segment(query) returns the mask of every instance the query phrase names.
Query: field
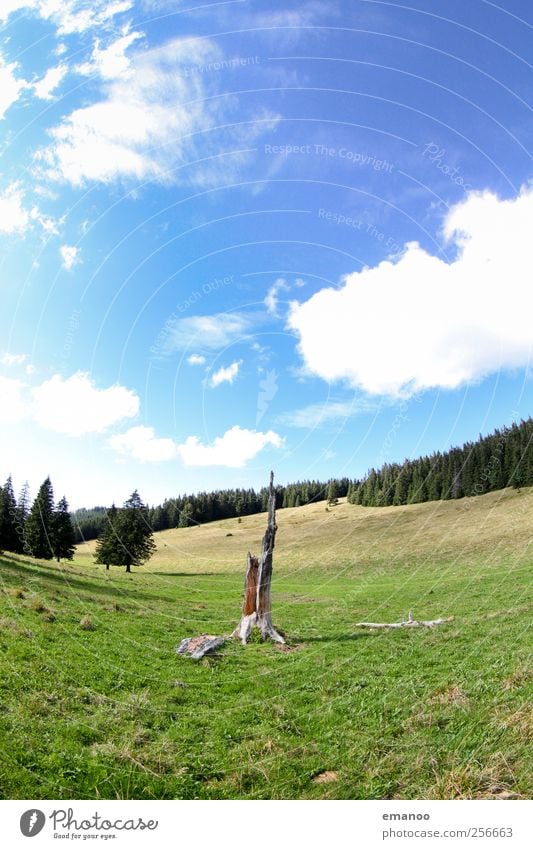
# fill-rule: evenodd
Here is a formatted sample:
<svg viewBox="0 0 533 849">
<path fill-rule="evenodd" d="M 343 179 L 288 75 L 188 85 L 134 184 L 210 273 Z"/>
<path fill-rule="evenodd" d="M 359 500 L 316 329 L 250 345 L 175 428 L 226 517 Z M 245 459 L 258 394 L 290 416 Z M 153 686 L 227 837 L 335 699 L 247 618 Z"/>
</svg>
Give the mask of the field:
<svg viewBox="0 0 533 849">
<path fill-rule="evenodd" d="M 522 489 L 457 501 L 392 508 L 364 508 L 342 503 L 326 512 L 325 503 L 279 511 L 273 582 L 274 623 L 287 635 L 288 649 L 254 640 L 247 648 L 231 640 L 216 657 L 196 662 L 176 656 L 175 647 L 183 637 L 203 633 L 228 634 L 239 619 L 246 550 L 259 551 L 265 515 L 157 534 L 158 550 L 150 563 L 131 574 L 94 565 L 91 545 L 81 546 L 73 563 L 55 564 L 8 556 L 0 558 L 0 795 L 4 798 L 530 798 L 532 728 L 529 626 L 532 559 L 533 489 Z M 357 621 L 398 621 L 410 611 L 419 619 L 454 616 L 453 621 L 434 629 L 370 631 L 355 628 Z"/>
</svg>

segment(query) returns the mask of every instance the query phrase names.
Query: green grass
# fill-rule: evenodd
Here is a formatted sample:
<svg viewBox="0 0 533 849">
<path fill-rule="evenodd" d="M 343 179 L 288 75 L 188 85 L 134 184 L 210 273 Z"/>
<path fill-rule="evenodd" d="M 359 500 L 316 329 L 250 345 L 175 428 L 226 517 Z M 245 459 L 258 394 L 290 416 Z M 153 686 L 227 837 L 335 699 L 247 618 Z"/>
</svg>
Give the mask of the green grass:
<svg viewBox="0 0 533 849">
<path fill-rule="evenodd" d="M 80 547 L 73 564 L 43 563 L 7 556 L 0 559 L 0 795 L 5 798 L 487 798 L 531 796 L 530 767 L 532 723 L 528 633 L 528 593 L 531 589 L 533 490 L 498 492 L 475 499 L 384 509 L 361 508 L 342 503 L 327 513 L 323 504 L 279 512 L 273 586 L 274 623 L 287 634 L 290 651 L 254 640 L 247 648 L 232 640 L 216 657 L 197 662 L 176 656 L 175 647 L 185 635 L 229 633 L 239 618 L 246 550 L 258 551 L 265 519 L 259 516 L 159 534 L 157 553 L 148 565 L 130 574 L 93 565 L 91 545 Z M 354 626 L 359 620 L 398 621 L 411 610 L 418 619 L 454 615 L 454 621 L 433 630 L 359 631 Z"/>
</svg>

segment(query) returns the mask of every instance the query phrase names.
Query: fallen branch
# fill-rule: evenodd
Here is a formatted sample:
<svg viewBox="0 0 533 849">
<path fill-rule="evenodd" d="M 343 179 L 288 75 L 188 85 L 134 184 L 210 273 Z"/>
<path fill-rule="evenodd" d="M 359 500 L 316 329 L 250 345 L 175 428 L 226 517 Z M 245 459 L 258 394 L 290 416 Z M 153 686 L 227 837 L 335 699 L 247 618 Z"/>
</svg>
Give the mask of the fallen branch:
<svg viewBox="0 0 533 849">
<path fill-rule="evenodd" d="M 444 618 L 440 618 L 433 620 L 417 620 L 412 618 L 411 610 L 409 612 L 408 619 L 395 623 L 379 623 L 363 622 L 357 623 L 355 627 L 375 629 L 386 628 L 392 628 L 433 627 L 453 620 L 453 616 Z"/>
</svg>

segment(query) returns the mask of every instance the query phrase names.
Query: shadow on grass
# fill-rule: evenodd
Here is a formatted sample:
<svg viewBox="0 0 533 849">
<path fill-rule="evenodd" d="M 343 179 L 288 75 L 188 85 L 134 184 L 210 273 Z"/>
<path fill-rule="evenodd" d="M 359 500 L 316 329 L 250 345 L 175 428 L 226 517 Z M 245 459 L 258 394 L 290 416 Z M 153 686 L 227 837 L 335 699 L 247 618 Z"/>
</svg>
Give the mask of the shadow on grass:
<svg viewBox="0 0 533 849">
<path fill-rule="evenodd" d="M 220 577 L 233 577 L 232 573 L 210 572 L 170 572 L 152 571 L 144 573 L 150 575 L 166 577 L 185 578 Z"/>
<path fill-rule="evenodd" d="M 49 566 L 38 562 L 34 563 L 26 560 L 15 560 L 3 555 L 0 561 L 0 571 L 10 575 L 22 581 L 34 578 L 42 579 L 50 584 L 54 584 L 95 595 L 110 598 L 122 598 L 131 592 L 134 597 L 149 601 L 174 602 L 170 596 L 160 596 L 156 594 L 139 591 L 135 583 L 118 585 L 114 584 L 101 586 L 95 585 L 95 579 L 103 575 L 99 571 L 85 579 L 76 572 L 69 572 L 67 567 L 61 567 L 62 571 L 58 573 L 58 567 L 51 561 Z M 134 572 L 131 578 L 135 578 Z"/>
<path fill-rule="evenodd" d="M 303 636 L 294 637 L 290 636 L 290 645 L 296 645 L 318 642 L 321 643 L 354 641 L 362 638 L 374 636 L 376 635 L 368 632 L 360 632 L 362 633 L 342 634 L 336 634 L 320 636 L 311 636 L 307 637 Z"/>
</svg>

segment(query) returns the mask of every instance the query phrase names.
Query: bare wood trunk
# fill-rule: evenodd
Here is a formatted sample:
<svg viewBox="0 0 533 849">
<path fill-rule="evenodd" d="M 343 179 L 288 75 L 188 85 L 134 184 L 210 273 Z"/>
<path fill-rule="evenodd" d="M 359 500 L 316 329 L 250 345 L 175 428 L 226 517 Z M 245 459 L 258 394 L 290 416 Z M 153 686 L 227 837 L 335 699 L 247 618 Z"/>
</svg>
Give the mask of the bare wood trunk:
<svg viewBox="0 0 533 849">
<path fill-rule="evenodd" d="M 245 645 L 255 625 L 260 629 L 262 639 L 268 638 L 280 643 L 286 642 L 283 638 L 275 629 L 272 623 L 271 602 L 271 587 L 273 564 L 273 553 L 277 528 L 275 518 L 276 499 L 273 484 L 273 471 L 270 475 L 267 521 L 267 527 L 262 542 L 261 558 L 254 557 L 249 551 L 247 558 L 247 564 L 242 615 L 241 621 L 233 633 Z"/>
</svg>

